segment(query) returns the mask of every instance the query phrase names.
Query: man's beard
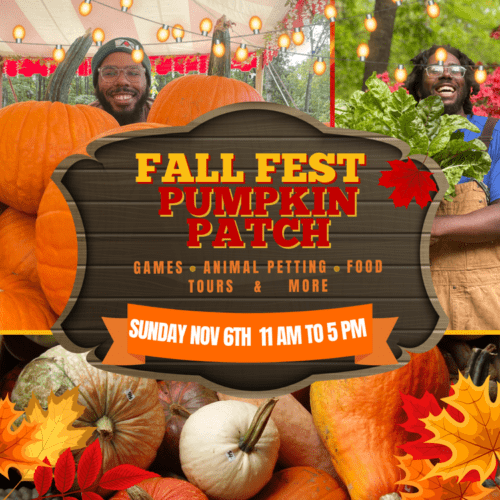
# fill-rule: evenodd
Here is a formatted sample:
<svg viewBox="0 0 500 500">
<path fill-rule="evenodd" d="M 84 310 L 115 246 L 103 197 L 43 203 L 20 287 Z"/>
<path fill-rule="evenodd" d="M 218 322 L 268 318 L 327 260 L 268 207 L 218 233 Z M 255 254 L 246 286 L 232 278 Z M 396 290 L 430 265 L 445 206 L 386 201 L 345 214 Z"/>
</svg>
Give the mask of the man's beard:
<svg viewBox="0 0 500 500">
<path fill-rule="evenodd" d="M 459 93 L 455 102 L 446 104 L 444 102 L 444 114 L 450 115 L 454 115 L 458 114 L 463 108 L 463 106 L 467 98 L 467 91 L 465 86 L 458 90 Z M 425 90 L 421 87 L 420 94 L 420 99 L 423 99 L 432 95 L 439 95 L 437 94 L 430 93 Z"/>
<path fill-rule="evenodd" d="M 133 123 L 139 122 L 141 119 L 143 111 L 143 107 L 148 99 L 149 91 L 149 86 L 148 86 L 132 110 L 115 111 L 106 99 L 104 93 L 100 91 L 99 87 L 96 87 L 95 94 L 99 102 L 105 111 L 112 115 L 118 122 L 121 126 Z M 134 89 L 130 89 L 126 87 L 115 88 L 113 92 L 129 90 L 136 90 Z"/>
</svg>

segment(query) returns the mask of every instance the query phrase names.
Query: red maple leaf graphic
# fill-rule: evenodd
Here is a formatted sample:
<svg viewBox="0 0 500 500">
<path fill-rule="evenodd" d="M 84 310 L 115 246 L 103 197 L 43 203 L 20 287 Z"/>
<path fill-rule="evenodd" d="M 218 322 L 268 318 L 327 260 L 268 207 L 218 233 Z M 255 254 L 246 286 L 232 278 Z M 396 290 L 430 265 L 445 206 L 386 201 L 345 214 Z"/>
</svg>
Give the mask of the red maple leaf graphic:
<svg viewBox="0 0 500 500">
<path fill-rule="evenodd" d="M 388 188 L 394 187 L 395 189 L 389 198 L 393 199 L 395 207 L 405 206 L 407 208 L 413 198 L 422 209 L 432 200 L 429 193 L 432 191 L 438 192 L 435 182 L 431 179 L 432 173 L 419 170 L 409 157 L 406 162 L 399 160 L 387 161 L 393 170 L 389 171 L 382 171 L 378 185 Z"/>
</svg>

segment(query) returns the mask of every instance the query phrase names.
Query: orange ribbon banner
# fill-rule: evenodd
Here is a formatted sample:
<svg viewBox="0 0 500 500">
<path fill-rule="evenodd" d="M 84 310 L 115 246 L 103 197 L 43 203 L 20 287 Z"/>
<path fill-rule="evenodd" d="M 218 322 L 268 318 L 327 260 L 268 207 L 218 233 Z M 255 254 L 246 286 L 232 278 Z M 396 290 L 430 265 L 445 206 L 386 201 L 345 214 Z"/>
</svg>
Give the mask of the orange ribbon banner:
<svg viewBox="0 0 500 500">
<path fill-rule="evenodd" d="M 135 365 L 145 363 L 145 356 L 192 361 L 253 363 L 264 362 L 283 362 L 326 359 L 354 356 L 357 364 L 370 365 L 398 364 L 386 341 L 398 318 L 373 318 L 372 304 L 342 308 L 312 311 L 279 313 L 220 313 L 176 310 L 128 304 L 128 318 L 102 318 L 114 341 L 103 362 L 108 365 Z"/>
</svg>

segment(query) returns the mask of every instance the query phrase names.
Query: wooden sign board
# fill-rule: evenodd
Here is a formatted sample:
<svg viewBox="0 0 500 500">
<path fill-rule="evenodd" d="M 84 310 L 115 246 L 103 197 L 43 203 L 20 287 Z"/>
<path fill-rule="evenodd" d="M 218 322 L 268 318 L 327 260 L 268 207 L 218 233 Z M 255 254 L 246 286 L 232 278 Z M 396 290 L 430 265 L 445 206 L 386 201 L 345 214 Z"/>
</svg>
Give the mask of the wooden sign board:
<svg viewBox="0 0 500 500">
<path fill-rule="evenodd" d="M 401 141 L 376 134 L 330 128 L 303 113 L 269 103 L 246 103 L 219 108 L 186 126 L 135 131 L 94 141 L 87 150 L 94 157 L 72 156 L 60 164 L 53 177 L 67 197 L 75 219 L 79 241 L 79 267 L 72 298 L 52 332 L 66 349 L 80 352 L 94 349 L 88 360 L 100 368 L 121 373 L 173 380 L 194 380 L 227 392 L 287 393 L 317 380 L 369 375 L 394 369 L 409 361 L 407 350 L 421 353 L 433 347 L 443 335 L 447 321 L 433 293 L 428 262 L 428 232 L 442 192 L 424 209 L 413 202 L 407 207 L 395 208 L 388 189 L 378 185 L 382 171 L 391 170 L 388 161 L 407 158 L 409 147 Z M 437 164 L 423 157 L 412 159 L 420 169 L 431 170 L 442 189 L 446 184 Z M 383 339 L 381 320 L 393 321 Z M 369 354 L 386 349 L 379 357 Z"/>
</svg>

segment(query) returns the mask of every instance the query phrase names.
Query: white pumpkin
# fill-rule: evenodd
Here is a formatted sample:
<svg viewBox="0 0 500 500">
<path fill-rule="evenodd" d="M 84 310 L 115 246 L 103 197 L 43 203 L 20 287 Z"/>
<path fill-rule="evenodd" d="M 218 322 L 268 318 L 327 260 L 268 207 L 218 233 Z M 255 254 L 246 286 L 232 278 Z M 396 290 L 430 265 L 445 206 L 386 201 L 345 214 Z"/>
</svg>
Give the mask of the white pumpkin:
<svg viewBox="0 0 500 500">
<path fill-rule="evenodd" d="M 271 478 L 277 460 L 280 443 L 277 427 L 269 417 L 277 399 L 270 399 L 258 408 L 248 403 L 239 401 L 220 401 L 209 404 L 199 409 L 187 419 L 180 437 L 180 458 L 182 469 L 188 480 L 202 490 L 211 498 L 219 500 L 245 500 L 253 496 L 264 487 Z"/>
</svg>

